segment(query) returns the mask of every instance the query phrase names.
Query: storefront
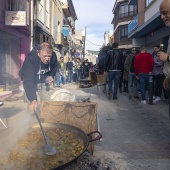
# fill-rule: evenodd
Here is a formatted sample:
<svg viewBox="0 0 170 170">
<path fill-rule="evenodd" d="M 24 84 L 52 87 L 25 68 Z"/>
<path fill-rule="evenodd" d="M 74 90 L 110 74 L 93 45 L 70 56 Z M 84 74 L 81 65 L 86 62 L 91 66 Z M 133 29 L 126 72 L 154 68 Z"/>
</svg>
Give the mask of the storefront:
<svg viewBox="0 0 170 170">
<path fill-rule="evenodd" d="M 0 79 L 0 87 L 1 91 L 14 91 L 18 89 L 21 82 L 20 77 L 19 79 L 18 73 L 25 58 L 27 54 L 30 50 L 30 35 L 21 34 L 21 31 L 18 35 L 17 32 L 12 32 L 16 34 L 8 33 L 11 31 L 9 30 L 8 29 L 9 32 L 7 32 L 0 30 L 0 74 L 1 74 Z"/>
</svg>

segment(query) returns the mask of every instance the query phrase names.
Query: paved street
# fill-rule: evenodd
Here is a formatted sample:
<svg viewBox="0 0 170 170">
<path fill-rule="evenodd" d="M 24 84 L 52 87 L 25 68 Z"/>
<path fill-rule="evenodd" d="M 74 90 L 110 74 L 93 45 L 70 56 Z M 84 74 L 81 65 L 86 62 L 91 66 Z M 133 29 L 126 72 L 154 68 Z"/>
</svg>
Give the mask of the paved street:
<svg viewBox="0 0 170 170">
<path fill-rule="evenodd" d="M 112 100 L 108 100 L 106 96 L 101 91 L 101 96 L 100 100 L 96 94 L 96 87 L 91 87 L 91 101 L 98 103 L 98 109 L 99 123 L 100 129 L 103 135 L 103 139 L 99 142 L 95 142 L 95 148 L 94 155 L 97 157 L 109 159 L 112 163 L 112 168 L 110 169 L 117 170 L 170 170 L 170 119 L 168 115 L 168 105 L 162 101 L 154 105 L 150 105 L 148 104 L 144 105 L 140 103 L 140 100 L 133 99 L 129 101 L 127 93 L 118 93 L 118 100 L 114 101 Z M 27 128 L 30 121 L 28 118 L 27 108 L 27 104 L 20 100 L 12 101 L 4 102 L 4 106 L 1 106 L 0 111 L 3 118 L 8 116 L 8 129 L 4 129 L 4 127 L 0 123 L 1 132 L 0 130 L 1 135 L 0 142 L 3 143 L 3 147 L 1 147 L 1 151 L 6 151 L 6 153 L 10 150 L 8 142 L 12 140 L 8 139 L 12 136 L 14 140 L 16 136 L 20 135 L 18 132 L 22 134 L 24 130 L 20 130 Z M 76 97 L 90 97 L 90 88 L 85 89 L 76 89 L 74 85 L 70 86 L 66 85 L 64 88 L 69 90 L 76 94 Z M 4 118 L 3 120 L 5 123 L 6 121 Z M 32 119 L 34 116 L 32 114 Z M 15 143 L 15 140 L 12 141 Z"/>
</svg>

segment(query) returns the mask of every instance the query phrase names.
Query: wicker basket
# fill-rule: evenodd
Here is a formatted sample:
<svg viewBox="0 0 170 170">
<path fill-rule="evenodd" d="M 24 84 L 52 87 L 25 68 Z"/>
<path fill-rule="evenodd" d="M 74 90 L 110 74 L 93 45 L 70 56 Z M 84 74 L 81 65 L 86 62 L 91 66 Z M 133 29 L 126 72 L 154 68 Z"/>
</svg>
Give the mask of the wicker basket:
<svg viewBox="0 0 170 170">
<path fill-rule="evenodd" d="M 52 123 L 62 123 L 71 125 L 81 129 L 82 130 L 87 134 L 89 133 L 97 130 L 97 104 L 95 103 L 87 103 L 73 102 L 53 101 L 43 101 L 41 107 L 41 117 L 45 122 Z M 92 141 L 89 145 L 88 150 L 89 152 L 93 153 L 94 146 Z"/>
</svg>

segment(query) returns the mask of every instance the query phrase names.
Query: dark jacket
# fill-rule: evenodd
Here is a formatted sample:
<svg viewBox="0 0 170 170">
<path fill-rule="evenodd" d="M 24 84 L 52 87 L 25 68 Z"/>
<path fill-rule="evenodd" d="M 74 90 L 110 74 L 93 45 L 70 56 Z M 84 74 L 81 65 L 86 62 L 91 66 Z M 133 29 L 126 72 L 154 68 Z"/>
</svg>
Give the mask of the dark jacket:
<svg viewBox="0 0 170 170">
<path fill-rule="evenodd" d="M 38 47 L 35 47 L 27 56 L 24 62 L 22 67 L 19 72 L 19 77 L 20 75 L 22 82 L 23 80 L 23 84 L 28 100 L 30 101 L 37 100 L 36 92 L 37 88 L 36 84 L 41 83 L 45 83 L 45 78 L 46 80 L 47 76 L 51 76 L 54 77 L 56 73 L 57 67 L 57 57 L 54 51 L 52 54 L 52 56 L 49 64 L 46 64 L 42 63 L 38 55 L 37 54 Z"/>
<path fill-rule="evenodd" d="M 73 70 L 73 62 L 67 62 L 66 65 L 66 70 Z"/>
<path fill-rule="evenodd" d="M 106 60 L 105 71 L 114 70 L 120 70 L 122 71 L 124 67 L 123 57 L 123 53 L 122 52 L 115 49 L 108 51 L 106 58 Z"/>
</svg>

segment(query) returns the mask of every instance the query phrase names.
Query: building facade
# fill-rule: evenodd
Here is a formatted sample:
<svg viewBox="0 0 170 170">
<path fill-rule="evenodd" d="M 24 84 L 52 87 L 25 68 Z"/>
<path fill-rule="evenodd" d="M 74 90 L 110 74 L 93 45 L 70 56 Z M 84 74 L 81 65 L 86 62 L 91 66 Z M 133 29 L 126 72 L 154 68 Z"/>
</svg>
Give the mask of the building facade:
<svg viewBox="0 0 170 170">
<path fill-rule="evenodd" d="M 40 43 L 45 42 L 50 42 L 51 44 L 51 33 L 50 28 L 51 24 L 50 20 L 51 16 L 50 7 L 51 9 L 51 5 L 50 1 L 52 0 L 44 0 L 38 1 L 40 0 L 34 0 L 33 9 L 33 46 L 39 45 Z"/>
<path fill-rule="evenodd" d="M 26 56 L 30 50 L 31 39 L 30 38 L 31 31 L 30 12 L 30 5 L 31 1 L 23 0 L 18 0 L 8 1 L 0 0 L 0 38 L 0 87 L 5 91 L 14 91 L 18 89 L 20 84 L 20 79 L 18 75 L 19 70 Z"/>
<path fill-rule="evenodd" d="M 126 51 L 132 47 L 132 41 L 128 36 L 128 25 L 134 16 L 136 15 L 137 11 L 137 6 L 135 5 L 130 5 L 128 4 L 128 0 L 116 0 L 112 11 L 114 15 L 112 22 L 114 29 L 114 42 L 117 43 L 118 43 L 118 48 Z"/>
<path fill-rule="evenodd" d="M 170 28 L 165 26 L 165 25 L 160 16 L 159 7 L 162 1 L 163 0 L 129 0 L 129 4 L 137 5 L 138 7 L 138 12 L 137 14 L 128 25 L 128 37 L 132 39 L 133 45 L 134 46 L 139 46 L 144 45 L 146 46 L 148 51 L 150 52 L 154 51 L 152 50 L 154 45 L 159 45 L 163 43 L 164 45 L 164 50 L 166 50 L 167 49 L 168 41 L 170 30 Z"/>
<path fill-rule="evenodd" d="M 52 44 L 54 50 L 59 58 L 61 56 L 66 56 L 65 59 L 67 62 L 70 55 L 70 50 L 75 46 L 74 42 L 75 28 L 75 22 L 77 18 L 76 14 L 72 0 L 4 0 L 0 0 L 0 37 L 1 35 L 0 42 L 0 91 L 18 91 L 21 84 L 21 80 L 18 73 L 26 57 L 26 56 L 33 47 L 43 42 L 48 42 Z"/>
</svg>

